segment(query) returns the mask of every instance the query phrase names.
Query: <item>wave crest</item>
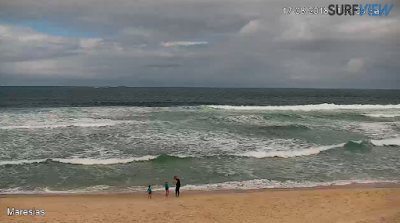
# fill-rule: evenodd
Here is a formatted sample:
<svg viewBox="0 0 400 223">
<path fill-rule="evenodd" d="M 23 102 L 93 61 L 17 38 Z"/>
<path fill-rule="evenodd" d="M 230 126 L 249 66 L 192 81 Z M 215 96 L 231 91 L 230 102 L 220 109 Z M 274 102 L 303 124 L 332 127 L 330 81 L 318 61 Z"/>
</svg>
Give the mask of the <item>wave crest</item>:
<svg viewBox="0 0 400 223">
<path fill-rule="evenodd" d="M 343 147 L 344 147 L 344 149 L 351 151 L 370 151 L 372 148 L 372 143 L 368 141 L 365 140 L 355 141 L 350 140 L 350 141 L 346 143 Z"/>
<path fill-rule="evenodd" d="M 159 156 L 154 156 L 149 155 L 145 156 L 132 158 L 120 159 L 116 158 L 108 159 L 103 159 L 81 158 L 72 158 L 68 159 L 58 158 L 43 159 L 33 160 L 27 160 L 5 161 L 0 161 L 0 165 L 21 165 L 25 164 L 44 163 L 56 162 L 61 163 L 69 164 L 88 165 L 104 165 L 117 164 L 128 163 L 138 161 L 146 161 L 155 159 Z"/>
<path fill-rule="evenodd" d="M 325 110 L 355 110 L 378 109 L 400 109 L 400 105 L 363 105 L 359 104 L 347 105 L 342 105 L 330 104 L 324 103 L 326 104 L 304 105 L 295 105 L 289 106 L 291 105 L 279 106 L 242 106 L 220 105 L 208 105 L 207 107 L 215 109 L 230 110 L 261 110 L 266 111 L 264 110 L 295 111 L 302 111 Z"/>
<path fill-rule="evenodd" d="M 103 159 L 83 158 L 72 158 L 68 159 L 62 158 L 36 159 L 38 160 L 26 160 L 4 161 L 0 161 L 0 165 L 21 165 L 25 164 L 46 163 L 59 163 L 79 165 L 104 165 L 121 164 L 135 162 L 143 162 L 147 161 L 158 162 L 167 162 L 185 158 L 192 158 L 189 156 L 185 156 L 181 155 L 175 156 L 163 154 L 159 155 L 148 155 L 140 157 L 128 158 L 122 158 L 124 159 L 116 158 Z"/>
<path fill-rule="evenodd" d="M 65 120 L 64 122 L 50 121 L 42 123 L 43 122 L 30 122 L 32 123 L 27 122 L 22 125 L 17 125 L 22 123 L 17 123 L 13 125 L 9 125 L 6 123 L 4 123 L 8 125 L 4 126 L 0 126 L 0 129 L 8 130 L 17 129 L 44 129 L 67 128 L 78 128 L 76 127 L 85 128 L 89 128 L 104 127 L 117 125 L 122 124 L 128 124 L 136 122 L 132 120 L 123 120 L 99 119 L 81 118 L 83 119 L 79 119 L 67 122 Z"/>
<path fill-rule="evenodd" d="M 235 154 L 235 156 L 251 157 L 258 158 L 264 158 L 275 157 L 286 158 L 297 157 L 301 156 L 314 155 L 320 153 L 320 152 L 332 149 L 337 148 L 343 147 L 346 144 L 341 144 L 327 146 L 323 146 L 312 148 L 305 149 L 301 150 L 287 151 L 251 151 L 243 153 Z"/>
<path fill-rule="evenodd" d="M 336 144 L 337 145 L 320 146 L 297 150 L 275 151 L 264 151 L 260 150 L 231 154 L 214 154 L 206 156 L 176 155 L 169 155 L 165 154 L 157 155 L 148 155 L 140 157 L 126 158 L 92 159 L 94 158 L 69 158 L 71 159 L 61 158 L 38 159 L 32 160 L 20 160 L 0 161 L 0 166 L 5 165 L 19 165 L 41 163 L 49 163 L 53 162 L 59 163 L 81 165 L 104 165 L 121 164 L 135 162 L 144 162 L 148 161 L 157 162 L 168 162 L 182 159 L 199 158 L 221 156 L 251 157 L 256 158 L 273 158 L 271 157 L 287 158 L 314 155 L 333 149 L 342 148 L 352 151 L 364 151 L 372 149 L 372 146 L 400 146 L 400 138 L 392 138 L 394 139 L 371 140 L 361 140 L 359 141 L 351 140 L 346 143 Z"/>
<path fill-rule="evenodd" d="M 51 159 L 54 161 L 62 163 L 72 164 L 91 165 L 104 165 L 117 164 L 128 163 L 138 161 L 146 161 L 155 159 L 159 156 L 155 156 L 147 155 L 147 156 L 131 158 L 123 159 L 111 158 L 113 159 L 96 159 L 84 158 L 64 159 Z"/>
<path fill-rule="evenodd" d="M 400 113 L 372 113 L 370 114 L 363 114 L 363 116 L 375 118 L 391 118 L 400 117 Z"/>
<path fill-rule="evenodd" d="M 371 143 L 376 146 L 400 146 L 400 138 L 392 138 L 394 139 L 389 139 L 375 140 L 371 140 Z"/>
</svg>

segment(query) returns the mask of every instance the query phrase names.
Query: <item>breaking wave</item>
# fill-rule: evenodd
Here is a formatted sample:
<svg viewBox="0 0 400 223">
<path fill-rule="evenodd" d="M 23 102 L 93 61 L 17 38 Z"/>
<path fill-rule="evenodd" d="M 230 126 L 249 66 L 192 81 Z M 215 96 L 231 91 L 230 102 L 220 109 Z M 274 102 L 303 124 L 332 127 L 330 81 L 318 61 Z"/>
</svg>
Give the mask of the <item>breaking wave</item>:
<svg viewBox="0 0 400 223">
<path fill-rule="evenodd" d="M 21 165 L 25 164 L 42 163 L 48 163 L 55 162 L 69 164 L 90 165 L 104 165 L 117 164 L 128 163 L 138 161 L 146 161 L 155 159 L 160 156 L 154 156 L 149 155 L 145 156 L 132 158 L 120 159 L 116 158 L 108 159 L 102 159 L 80 158 L 73 158 L 69 159 L 55 158 L 48 159 L 30 160 L 5 161 L 0 161 L 0 165 Z"/>
<path fill-rule="evenodd" d="M 389 139 L 375 140 L 371 140 L 371 143 L 376 146 L 400 146 L 400 138 L 392 138 L 394 139 Z"/>
<path fill-rule="evenodd" d="M 346 143 L 332 145 L 311 147 L 309 148 L 296 150 L 276 151 L 271 150 L 267 151 L 260 150 L 243 152 L 244 153 L 224 154 L 210 154 L 206 156 L 180 155 L 169 155 L 165 154 L 157 155 L 148 155 L 139 157 L 127 158 L 111 158 L 105 159 L 83 158 L 52 158 L 46 159 L 24 160 L 20 160 L 0 161 L 0 166 L 5 165 L 17 165 L 41 163 L 59 163 L 81 165 L 104 165 L 121 164 L 135 162 L 144 162 L 148 161 L 155 162 L 167 162 L 193 158 L 216 157 L 227 156 L 242 157 L 265 158 L 275 157 L 282 158 L 288 158 L 312 155 L 315 155 L 332 149 L 343 148 L 352 151 L 372 149 L 372 146 L 400 146 L 400 138 L 392 138 L 394 139 L 371 140 L 361 140 L 359 141 L 351 140 Z"/>
<path fill-rule="evenodd" d="M 36 160 L 16 160 L 4 161 L 0 161 L 0 165 L 19 165 L 26 164 L 41 163 L 46 162 L 47 159 L 40 159 Z"/>
<path fill-rule="evenodd" d="M 84 128 L 97 127 L 101 127 L 112 126 L 120 124 L 131 123 L 135 121 L 131 120 L 123 121 L 119 121 L 108 119 L 92 119 L 87 118 L 83 119 L 73 120 L 69 122 L 59 122 L 55 121 L 46 123 L 47 122 L 33 122 L 31 123 L 27 121 L 22 125 L 14 125 L 0 126 L 0 129 L 8 130 L 9 129 L 41 129 L 48 128 L 52 129 L 55 128 L 65 128 L 80 127 Z"/>
<path fill-rule="evenodd" d="M 117 159 L 113 158 L 109 159 L 95 159 L 85 158 L 65 159 L 51 159 L 54 161 L 62 163 L 72 164 L 91 165 L 104 165 L 115 164 L 128 163 L 138 161 L 145 161 L 152 160 L 157 158 L 157 156 L 155 156 L 147 155 L 147 156 L 131 158 L 123 159 Z"/>
<path fill-rule="evenodd" d="M 363 116 L 375 118 L 391 118 L 400 117 L 400 113 L 372 113 L 370 114 L 363 114 Z"/>
<path fill-rule="evenodd" d="M 301 156 L 314 155 L 320 153 L 320 152 L 332 149 L 337 148 L 343 147 L 346 144 L 341 144 L 327 146 L 323 146 L 312 148 L 305 149 L 301 150 L 285 151 L 252 151 L 236 154 L 234 155 L 239 156 L 247 157 L 262 158 L 275 157 L 286 158 L 297 157 Z"/>
<path fill-rule="evenodd" d="M 364 140 L 359 140 L 361 141 L 351 141 L 347 142 L 343 147 L 345 147 L 343 148 L 349 151 L 370 151 L 372 148 L 372 143 L 368 141 Z"/>
<path fill-rule="evenodd" d="M 72 158 L 68 159 L 58 158 L 40 159 L 34 160 L 27 160 L 5 161 L 0 161 L 0 165 L 21 165 L 25 164 L 46 163 L 59 163 L 79 165 L 104 165 L 121 164 L 135 162 L 142 162 L 146 161 L 159 162 L 164 162 L 173 161 L 186 158 L 193 158 L 190 156 L 179 155 L 175 156 L 162 154 L 160 155 L 148 155 L 140 157 L 128 158 L 121 158 L 123 159 L 115 158 L 104 159 L 82 158 Z"/>
<path fill-rule="evenodd" d="M 257 158 L 268 158 L 272 157 L 287 158 L 298 157 L 302 156 L 315 155 L 328 150 L 340 148 L 343 148 L 350 151 L 368 151 L 372 149 L 372 146 L 400 146 L 400 138 L 396 138 L 392 139 L 374 140 L 367 141 L 369 140 L 361 140 L 357 141 L 351 140 L 346 143 L 325 146 L 313 147 L 305 149 L 300 150 L 282 151 L 261 151 L 263 150 L 245 152 L 243 153 L 233 154 L 236 156 L 250 157 Z"/>
<path fill-rule="evenodd" d="M 313 105 L 304 105 L 282 106 L 242 106 L 220 105 L 208 105 L 207 107 L 209 108 L 227 110 L 263 110 L 297 111 L 303 111 L 326 110 L 356 110 L 379 109 L 400 109 L 400 104 L 396 105 L 363 105 L 359 104 L 347 105 L 325 104 L 317 104 Z"/>
</svg>

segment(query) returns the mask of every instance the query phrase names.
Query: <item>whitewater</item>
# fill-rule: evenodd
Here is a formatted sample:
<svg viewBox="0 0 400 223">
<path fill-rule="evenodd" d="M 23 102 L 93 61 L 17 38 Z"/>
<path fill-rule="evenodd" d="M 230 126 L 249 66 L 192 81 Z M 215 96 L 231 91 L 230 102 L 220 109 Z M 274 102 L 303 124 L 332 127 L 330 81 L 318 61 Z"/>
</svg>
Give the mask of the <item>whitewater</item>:
<svg viewBox="0 0 400 223">
<path fill-rule="evenodd" d="M 93 94 L 88 98 L 79 98 L 72 100 L 54 89 L 57 99 L 41 94 L 39 88 L 32 94 L 20 96 L 19 101 L 0 101 L 0 193 L 97 193 L 132 192 L 144 190 L 151 183 L 156 191 L 166 181 L 171 181 L 174 175 L 180 176 L 184 190 L 212 190 L 278 188 L 321 186 L 335 184 L 394 182 L 400 181 L 400 106 L 396 92 L 369 91 L 365 92 L 352 91 L 298 90 L 227 90 L 203 89 L 194 90 L 176 89 L 155 89 L 123 90 L 133 93 L 123 98 L 108 96 L 108 89 L 102 89 L 105 93 Z M 89 88 L 84 91 L 99 91 Z"/>
<path fill-rule="evenodd" d="M 18 165 L 40 163 L 45 163 L 50 161 L 63 163 L 67 164 L 90 165 L 107 165 L 128 163 L 135 162 L 141 162 L 155 160 L 159 158 L 174 158 L 178 159 L 193 158 L 202 158 L 215 156 L 220 157 L 222 156 L 219 154 L 212 154 L 205 156 L 178 155 L 172 154 L 169 155 L 165 154 L 161 154 L 159 155 L 148 155 L 140 157 L 122 158 L 99 159 L 85 158 L 71 158 L 67 159 L 59 158 L 53 158 L 34 160 L 20 160 L 0 161 L 0 165 Z M 275 152 L 273 148 L 269 148 L 263 151 L 251 151 L 243 153 L 235 154 L 230 154 L 226 156 L 239 156 L 257 158 L 271 158 L 275 157 L 280 158 L 288 158 L 300 156 L 305 156 L 318 154 L 318 153 L 332 149 L 344 149 L 352 143 L 358 145 L 362 147 L 365 142 L 369 143 L 374 146 L 400 146 L 400 138 L 395 138 L 393 139 L 389 139 L 365 141 L 352 141 L 345 143 L 335 145 L 323 146 L 292 151 L 288 150 L 284 151 L 276 151 Z"/>
</svg>

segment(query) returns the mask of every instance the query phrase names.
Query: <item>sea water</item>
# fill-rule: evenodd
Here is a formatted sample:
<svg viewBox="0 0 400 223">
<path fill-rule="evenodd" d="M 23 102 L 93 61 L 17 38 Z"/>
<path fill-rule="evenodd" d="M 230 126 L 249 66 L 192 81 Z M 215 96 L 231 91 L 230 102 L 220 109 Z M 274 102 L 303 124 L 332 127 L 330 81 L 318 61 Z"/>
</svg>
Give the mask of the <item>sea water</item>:
<svg viewBox="0 0 400 223">
<path fill-rule="evenodd" d="M 173 175 L 179 175 L 184 190 L 212 190 L 307 187 L 355 183 L 400 182 L 400 90 L 259 89 L 166 88 L 84 87 L 0 87 L 0 193 L 60 193 L 127 192 L 144 191 L 150 183 L 155 190 L 161 190 L 165 180 L 173 184 Z"/>
</svg>

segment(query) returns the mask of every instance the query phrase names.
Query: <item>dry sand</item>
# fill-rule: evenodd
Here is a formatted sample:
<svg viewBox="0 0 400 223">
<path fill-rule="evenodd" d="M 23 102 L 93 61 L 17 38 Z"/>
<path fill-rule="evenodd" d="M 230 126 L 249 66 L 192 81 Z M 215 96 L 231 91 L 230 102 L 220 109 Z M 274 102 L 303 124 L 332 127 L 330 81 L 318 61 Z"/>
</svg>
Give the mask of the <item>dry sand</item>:
<svg viewBox="0 0 400 223">
<path fill-rule="evenodd" d="M 66 222 L 103 223 L 142 222 L 162 223 L 173 222 L 219 222 L 236 223 L 252 222 L 273 223 L 277 222 L 290 223 L 368 223 L 376 222 L 400 223 L 400 188 L 357 188 L 339 187 L 341 188 L 317 189 L 245 191 L 182 193 L 181 198 L 170 197 L 166 200 L 162 194 L 154 194 L 152 200 L 147 200 L 147 193 L 139 194 L 78 195 L 65 195 L 41 196 L 37 195 L 11 196 L 0 198 L 0 223 L 17 222 L 42 222 L 47 223 Z M 47 212 L 45 216 L 7 216 L 7 207 L 12 207 L 20 209 L 43 209 Z"/>
</svg>

